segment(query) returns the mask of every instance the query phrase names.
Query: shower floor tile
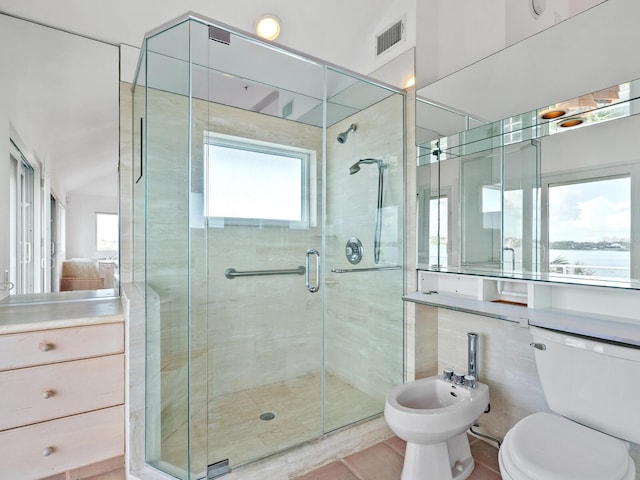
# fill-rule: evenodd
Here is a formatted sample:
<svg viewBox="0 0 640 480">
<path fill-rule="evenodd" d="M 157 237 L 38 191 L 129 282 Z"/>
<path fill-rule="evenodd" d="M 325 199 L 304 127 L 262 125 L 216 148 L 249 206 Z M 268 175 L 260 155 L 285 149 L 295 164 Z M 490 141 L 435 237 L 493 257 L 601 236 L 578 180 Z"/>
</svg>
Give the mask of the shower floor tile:
<svg viewBox="0 0 640 480">
<path fill-rule="evenodd" d="M 192 445 L 192 465 L 204 465 L 228 458 L 232 467 L 247 463 L 318 437 L 322 434 L 321 387 L 321 374 L 309 374 L 290 380 L 257 387 L 238 392 L 212 397 L 208 407 L 208 425 L 193 425 L 195 435 L 206 435 L 207 443 L 194 439 Z M 326 385 L 325 395 L 326 407 L 325 416 L 326 432 L 383 412 L 384 399 L 375 400 L 333 374 L 328 374 L 325 379 Z M 163 460 L 179 467 L 184 463 L 186 443 L 186 424 L 164 440 L 162 447 Z M 271 420 L 261 420 L 260 415 L 269 412 L 276 416 Z M 207 426 L 208 436 L 204 431 Z"/>
</svg>

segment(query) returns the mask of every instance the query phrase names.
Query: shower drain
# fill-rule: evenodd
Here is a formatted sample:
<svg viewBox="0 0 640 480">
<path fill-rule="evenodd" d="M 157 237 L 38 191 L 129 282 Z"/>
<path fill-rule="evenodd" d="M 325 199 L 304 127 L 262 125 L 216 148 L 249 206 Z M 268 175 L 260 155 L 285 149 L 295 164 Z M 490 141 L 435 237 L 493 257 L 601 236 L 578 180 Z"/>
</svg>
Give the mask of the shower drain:
<svg viewBox="0 0 640 480">
<path fill-rule="evenodd" d="M 272 420 L 275 418 L 275 414 L 271 412 L 266 412 L 264 413 L 263 413 L 259 416 L 260 420 L 267 421 Z"/>
</svg>

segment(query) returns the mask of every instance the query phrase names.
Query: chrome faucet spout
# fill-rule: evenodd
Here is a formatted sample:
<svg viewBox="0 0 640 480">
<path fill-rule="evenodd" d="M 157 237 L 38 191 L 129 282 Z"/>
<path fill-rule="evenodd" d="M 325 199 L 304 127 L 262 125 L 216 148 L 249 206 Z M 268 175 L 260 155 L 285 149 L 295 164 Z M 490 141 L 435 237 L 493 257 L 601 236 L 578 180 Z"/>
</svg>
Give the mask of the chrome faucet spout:
<svg viewBox="0 0 640 480">
<path fill-rule="evenodd" d="M 468 332 L 468 375 L 475 377 L 475 380 L 478 381 L 478 366 L 477 362 L 478 350 L 478 333 Z"/>
</svg>

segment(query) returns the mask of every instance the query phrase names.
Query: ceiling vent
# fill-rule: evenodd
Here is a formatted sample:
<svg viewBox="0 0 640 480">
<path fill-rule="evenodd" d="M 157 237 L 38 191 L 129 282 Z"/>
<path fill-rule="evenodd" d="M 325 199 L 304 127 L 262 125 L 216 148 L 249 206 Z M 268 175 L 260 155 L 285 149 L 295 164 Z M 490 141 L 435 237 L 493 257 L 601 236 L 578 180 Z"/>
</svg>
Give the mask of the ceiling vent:
<svg viewBox="0 0 640 480">
<path fill-rule="evenodd" d="M 230 45 L 230 32 L 214 26 L 209 26 L 209 39 L 223 44 Z"/>
<path fill-rule="evenodd" d="M 399 42 L 403 39 L 404 31 L 404 24 L 403 20 L 400 20 L 394 24 L 376 37 L 377 45 L 377 55 L 380 55 Z"/>
</svg>

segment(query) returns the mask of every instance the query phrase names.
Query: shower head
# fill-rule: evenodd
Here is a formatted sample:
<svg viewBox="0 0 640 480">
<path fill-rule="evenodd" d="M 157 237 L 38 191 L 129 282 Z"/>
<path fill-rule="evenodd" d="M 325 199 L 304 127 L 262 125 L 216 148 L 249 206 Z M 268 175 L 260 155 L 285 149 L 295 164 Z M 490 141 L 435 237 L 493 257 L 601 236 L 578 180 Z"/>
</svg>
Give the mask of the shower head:
<svg viewBox="0 0 640 480">
<path fill-rule="evenodd" d="M 360 171 L 360 164 L 377 164 L 380 174 L 385 165 L 382 160 L 368 158 L 366 159 L 362 159 L 357 162 L 350 167 L 349 170 L 350 176 Z"/>
<path fill-rule="evenodd" d="M 337 137 L 337 141 L 341 144 L 343 144 L 347 141 L 347 137 L 350 132 L 354 132 L 358 129 L 356 124 L 351 124 L 349 128 L 344 132 L 340 133 Z"/>
</svg>

